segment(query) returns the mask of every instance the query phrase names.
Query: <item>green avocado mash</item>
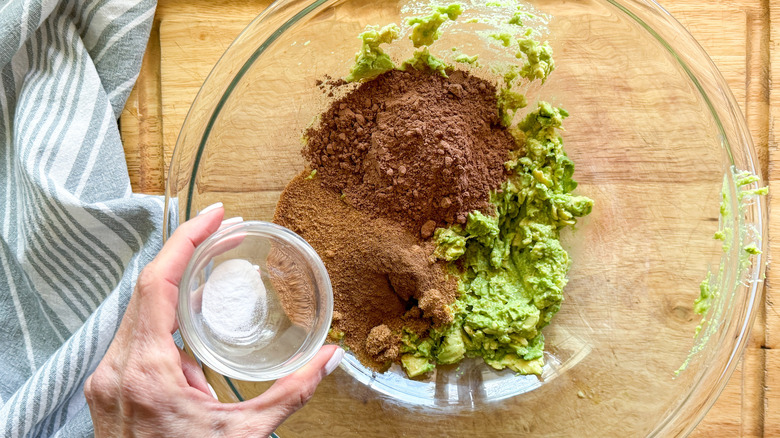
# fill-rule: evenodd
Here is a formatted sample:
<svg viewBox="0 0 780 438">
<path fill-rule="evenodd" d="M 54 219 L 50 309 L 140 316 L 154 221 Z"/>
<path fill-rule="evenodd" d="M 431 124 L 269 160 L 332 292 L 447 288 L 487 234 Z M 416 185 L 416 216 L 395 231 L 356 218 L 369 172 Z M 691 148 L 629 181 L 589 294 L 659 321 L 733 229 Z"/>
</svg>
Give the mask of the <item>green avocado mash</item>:
<svg viewBox="0 0 780 438">
<path fill-rule="evenodd" d="M 576 218 L 591 213 L 593 201 L 588 198 L 570 194 L 577 184 L 572 178 L 574 166 L 563 150 L 563 142 L 557 132 L 568 113 L 545 102 L 540 102 L 537 109 L 529 114 L 518 126 L 525 136 L 526 154 L 508 161 L 506 165 L 512 174 L 499 191 L 492 193 L 492 202 L 496 208 L 496 216 L 489 216 L 476 211 L 469 214 L 466 225 L 437 229 L 433 237 L 438 246 L 434 254 L 438 258 L 451 262 L 452 271 L 458 276 L 461 295 L 454 305 L 454 322 L 448 326 L 434 330 L 430 337 L 434 345 L 414 350 L 415 340 L 405 335 L 406 352 L 434 363 L 454 363 L 465 357 L 483 357 L 486 363 L 497 369 L 508 368 L 522 374 L 540 374 L 543 366 L 544 338 L 540 331 L 560 308 L 570 259 L 558 240 L 562 227 L 575 224 Z"/>
<path fill-rule="evenodd" d="M 433 11 L 430 15 L 423 17 L 414 17 L 407 20 L 407 24 L 413 26 L 410 38 L 416 48 L 426 46 L 414 52 L 412 57 L 401 64 L 401 70 L 411 67 L 417 69 L 429 68 L 447 78 L 446 70 L 452 66 L 430 53 L 427 46 L 432 45 L 439 37 L 441 33 L 439 29 L 446 20 L 456 20 L 463 11 L 463 5 L 455 3 L 447 6 L 433 7 Z M 396 67 L 391 58 L 380 48 L 381 44 L 393 42 L 400 37 L 401 30 L 394 22 L 381 28 L 377 26 L 367 26 L 365 31 L 358 35 L 362 42 L 361 50 L 356 53 L 355 63 L 345 81 L 351 82 L 373 78 Z M 462 55 L 456 58 L 457 62 L 475 63 L 478 57 Z"/>
<path fill-rule="evenodd" d="M 499 115 L 504 126 L 509 126 L 517 111 L 518 110 L 527 106 L 525 95 L 512 90 L 509 88 L 503 88 L 499 91 L 498 100 L 498 107 Z"/>
<path fill-rule="evenodd" d="M 512 6 L 515 4 L 515 0 L 508 0 L 504 2 L 498 1 L 489 1 L 485 3 L 485 6 L 490 7 L 505 7 Z"/>
<path fill-rule="evenodd" d="M 541 44 L 536 40 L 529 38 L 517 39 L 519 50 L 515 57 L 520 58 L 526 57 L 524 63 L 520 71 L 520 75 L 528 79 L 540 79 L 543 83 L 554 68 L 554 63 L 552 57 L 552 50 L 547 42 Z"/>
<path fill-rule="evenodd" d="M 501 42 L 504 47 L 508 47 L 511 45 L 512 39 L 512 35 L 508 33 L 501 33 L 497 34 L 491 34 L 490 37 L 491 38 L 500 42 Z"/>
<path fill-rule="evenodd" d="M 541 43 L 534 39 L 529 37 L 527 32 L 525 36 L 516 38 L 508 33 L 489 34 L 490 38 L 499 42 L 505 47 L 510 47 L 514 41 L 517 44 L 518 50 L 515 55 L 516 58 L 525 60 L 520 68 L 513 66 L 505 76 L 505 82 L 509 82 L 518 76 L 531 80 L 541 80 L 543 83 L 546 79 L 555 68 L 554 61 L 552 57 L 552 50 L 548 42 Z"/>
<path fill-rule="evenodd" d="M 463 53 L 459 54 L 455 57 L 455 61 L 459 63 L 463 63 L 473 65 L 477 65 L 478 57 L 478 55 L 469 56 Z"/>
<path fill-rule="evenodd" d="M 454 21 L 463 13 L 463 7 L 461 4 L 451 4 L 447 6 L 434 7 L 432 14 L 424 17 L 414 17 L 407 20 L 407 24 L 414 26 L 410 37 L 415 48 L 432 45 L 439 37 L 442 33 L 439 29 L 444 22 L 448 20 Z"/>
<path fill-rule="evenodd" d="M 423 357 L 419 357 L 412 354 L 405 354 L 401 356 L 401 363 L 410 378 L 414 378 L 425 374 L 435 369 L 435 365 Z"/>
<path fill-rule="evenodd" d="M 512 17 L 509 21 L 509 24 L 513 24 L 519 26 L 523 26 L 523 22 L 522 19 L 523 15 L 528 15 L 520 11 L 517 11 Z"/>
<path fill-rule="evenodd" d="M 537 16 L 521 9 L 519 6 L 518 9 L 511 18 L 508 23 L 519 26 L 524 26 L 523 19 L 530 19 L 532 20 L 538 18 Z"/>
<path fill-rule="evenodd" d="M 439 228 L 435 230 L 434 239 L 437 244 L 434 254 L 436 258 L 448 261 L 453 261 L 459 258 L 465 253 L 466 243 L 466 239 L 462 234 L 461 226 L 455 226 L 450 228 Z"/>
<path fill-rule="evenodd" d="M 395 40 L 400 36 L 400 28 L 395 24 L 390 24 L 380 29 L 378 26 L 367 26 L 366 30 L 358 36 L 363 41 L 360 51 L 356 53 L 356 61 L 345 81 L 350 82 L 366 79 L 370 79 L 380 74 L 393 69 L 395 65 L 391 59 L 379 46 L 384 43 L 390 43 Z"/>
<path fill-rule="evenodd" d="M 423 49 L 415 51 L 412 57 L 404 62 L 401 67 L 401 71 L 410 67 L 418 70 L 429 69 L 438 73 L 444 77 L 448 77 L 446 70 L 452 67 L 445 62 L 429 53 L 428 47 L 423 47 Z"/>
<path fill-rule="evenodd" d="M 415 48 L 424 47 L 414 52 L 411 58 L 405 61 L 402 65 L 401 70 L 411 67 L 419 70 L 427 68 L 437 72 L 443 76 L 448 77 L 446 72 L 451 66 L 444 61 L 436 57 L 430 53 L 428 46 L 432 45 L 441 35 L 440 27 L 448 19 L 452 21 L 456 20 L 463 12 L 463 5 L 455 3 L 447 6 L 432 7 L 434 11 L 430 15 L 423 17 L 414 17 L 407 20 L 407 24 L 413 26 L 410 38 Z M 477 57 L 464 57 L 456 58 L 456 62 L 475 62 Z"/>
</svg>

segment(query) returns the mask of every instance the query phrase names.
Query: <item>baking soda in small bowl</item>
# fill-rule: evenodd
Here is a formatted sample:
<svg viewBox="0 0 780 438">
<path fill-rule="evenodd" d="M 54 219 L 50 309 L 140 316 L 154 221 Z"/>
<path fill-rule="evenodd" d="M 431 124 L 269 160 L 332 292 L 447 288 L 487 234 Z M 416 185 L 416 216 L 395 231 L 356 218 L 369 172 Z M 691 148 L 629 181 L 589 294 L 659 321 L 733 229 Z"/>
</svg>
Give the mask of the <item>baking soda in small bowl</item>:
<svg viewBox="0 0 780 438">
<path fill-rule="evenodd" d="M 332 316 L 333 300 L 330 282 L 324 265 L 312 247 L 292 231 L 271 223 L 250 220 L 218 231 L 197 248 L 180 282 L 177 314 L 182 337 L 197 358 L 210 368 L 226 376 L 251 381 L 275 380 L 292 372 L 310 360 L 325 340 Z"/>
<path fill-rule="evenodd" d="M 215 268 L 204 285 L 201 308 L 201 313 L 206 326 L 214 336 L 226 343 L 236 345 L 245 345 L 255 342 L 259 336 L 267 317 L 268 309 L 266 288 L 257 266 L 244 259 L 232 259 L 222 263 Z"/>
</svg>

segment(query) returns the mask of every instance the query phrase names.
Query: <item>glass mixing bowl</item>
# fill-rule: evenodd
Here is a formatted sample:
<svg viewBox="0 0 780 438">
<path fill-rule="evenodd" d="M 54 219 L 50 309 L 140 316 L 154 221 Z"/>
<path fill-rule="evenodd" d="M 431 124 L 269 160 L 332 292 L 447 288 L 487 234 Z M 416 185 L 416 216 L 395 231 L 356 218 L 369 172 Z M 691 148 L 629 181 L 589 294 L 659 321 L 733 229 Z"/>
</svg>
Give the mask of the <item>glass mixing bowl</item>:
<svg viewBox="0 0 780 438">
<path fill-rule="evenodd" d="M 750 244 L 765 248 L 766 204 L 759 196 L 741 198 L 734 169 L 757 173 L 756 157 L 742 114 L 722 77 L 696 41 L 661 7 L 649 0 L 537 0 L 529 4 L 538 11 L 558 67 L 544 85 L 527 88 L 529 101 L 544 99 L 571 112 L 565 123 L 566 150 L 576 165 L 577 193 L 595 199 L 594 212 L 561 237 L 573 260 L 563 306 L 545 331 L 547 364 L 541 377 L 495 371 L 478 361 L 465 361 L 459 367 L 440 368 L 432 379 L 418 381 L 406 380 L 396 368 L 382 374 L 367 370 L 348 354 L 340 369 L 323 381 L 310 403 L 279 428 L 281 438 L 313 436 L 454 436 L 528 434 L 552 436 L 681 436 L 691 431 L 718 397 L 742 354 L 761 296 L 765 257 L 743 251 Z M 343 78 L 348 72 L 360 43 L 355 37 L 368 25 L 401 24 L 412 0 L 279 0 L 254 20 L 223 55 L 196 97 L 177 142 L 168 177 L 166 231 L 170 232 L 205 206 L 222 200 L 228 216 L 270 221 L 281 190 L 303 167 L 301 135 L 330 101 L 315 84 L 326 75 Z M 470 31 L 466 13 L 430 48 L 434 54 L 451 60 L 453 45 L 478 54 L 484 66 L 498 55 Z M 259 395 L 269 384 L 229 380 L 206 370 L 213 384 L 230 388 L 237 400 Z M 709 271 L 715 297 L 702 328 L 692 306 Z M 412 45 L 392 44 L 387 51 L 398 61 L 410 56 Z M 733 229 L 726 246 L 712 236 L 722 225 Z M 489 77 L 489 69 L 474 72 Z"/>
</svg>

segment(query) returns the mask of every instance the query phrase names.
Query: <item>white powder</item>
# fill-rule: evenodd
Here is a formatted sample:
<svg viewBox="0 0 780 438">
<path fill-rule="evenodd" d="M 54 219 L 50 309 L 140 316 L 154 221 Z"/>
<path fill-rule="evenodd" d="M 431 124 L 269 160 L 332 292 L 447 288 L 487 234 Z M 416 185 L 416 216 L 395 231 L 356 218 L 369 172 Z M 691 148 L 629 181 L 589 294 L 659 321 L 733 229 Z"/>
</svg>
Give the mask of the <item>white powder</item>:
<svg viewBox="0 0 780 438">
<path fill-rule="evenodd" d="M 249 342 L 265 321 L 267 312 L 266 303 L 266 289 L 261 276 L 256 267 L 246 260 L 240 259 L 232 259 L 222 263 L 215 268 L 204 285 L 201 310 L 204 321 L 213 334 L 224 342 L 232 344 L 243 344 Z"/>
</svg>

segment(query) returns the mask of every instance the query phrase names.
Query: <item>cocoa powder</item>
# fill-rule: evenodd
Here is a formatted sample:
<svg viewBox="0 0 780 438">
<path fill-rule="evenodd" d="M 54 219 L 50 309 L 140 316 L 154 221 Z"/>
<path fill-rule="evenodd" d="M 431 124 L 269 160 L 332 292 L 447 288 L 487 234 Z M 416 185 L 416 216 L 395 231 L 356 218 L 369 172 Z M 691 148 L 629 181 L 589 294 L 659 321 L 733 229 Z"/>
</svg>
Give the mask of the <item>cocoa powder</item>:
<svg viewBox="0 0 780 438">
<path fill-rule="evenodd" d="M 274 222 L 291 229 L 307 240 L 322 258 L 330 277 L 334 295 L 334 311 L 332 327 L 335 331 L 344 333 L 343 341 L 365 365 L 381 370 L 400 357 L 400 332 L 405 328 L 424 338 L 430 328 L 450 322 L 452 314 L 448 307 L 456 299 L 457 287 L 455 279 L 447 275 L 442 262 L 435 262 L 431 256 L 434 248 L 432 242 L 423 242 L 397 222 L 383 217 L 374 217 L 343 202 L 339 193 L 322 185 L 322 178 L 305 179 L 309 172 L 304 172 L 291 181 L 282 193 L 275 212 Z M 293 302 L 293 298 L 281 296 L 283 303 Z M 280 295 L 284 295 L 290 288 L 279 288 Z"/>
<path fill-rule="evenodd" d="M 462 71 L 453 71 L 447 79 L 436 73 L 411 69 L 407 71 L 392 70 L 366 82 L 334 102 L 322 116 L 320 122 L 305 132 L 306 144 L 302 153 L 318 173 L 322 186 L 343 194 L 349 204 L 376 217 L 387 217 L 402 224 L 414 233 L 428 239 L 436 227 L 465 222 L 468 213 L 477 209 L 492 215 L 489 192 L 506 179 L 504 165 L 509 151 L 517 147 L 514 138 L 501 124 L 497 110 L 496 89 L 491 83 Z M 336 82 L 330 82 L 333 87 L 345 86 Z"/>
</svg>

